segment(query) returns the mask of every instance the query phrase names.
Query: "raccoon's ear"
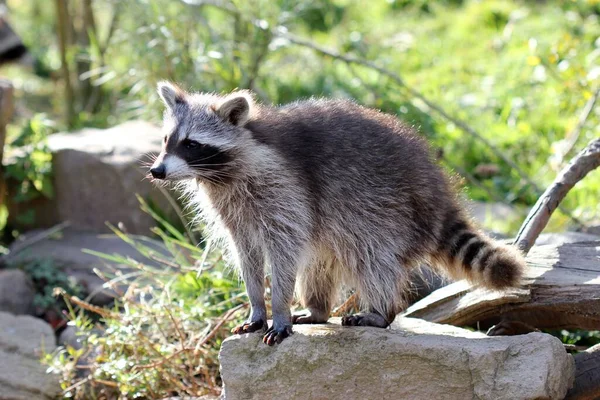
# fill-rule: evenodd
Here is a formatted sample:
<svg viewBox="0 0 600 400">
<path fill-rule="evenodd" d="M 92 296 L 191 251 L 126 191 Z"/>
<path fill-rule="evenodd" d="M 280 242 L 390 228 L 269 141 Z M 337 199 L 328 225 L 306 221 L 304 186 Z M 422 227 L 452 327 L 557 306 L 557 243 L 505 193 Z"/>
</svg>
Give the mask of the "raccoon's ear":
<svg viewBox="0 0 600 400">
<path fill-rule="evenodd" d="M 231 95 L 226 98 L 220 103 L 213 107 L 213 110 L 224 120 L 236 126 L 244 126 L 247 122 L 250 116 L 253 104 L 252 96 L 246 92 L 239 92 Z"/>
<path fill-rule="evenodd" d="M 158 82 L 157 89 L 158 93 L 164 103 L 168 108 L 173 109 L 177 104 L 181 104 L 185 102 L 185 93 L 182 89 L 175 85 L 171 83 L 166 81 Z"/>
</svg>

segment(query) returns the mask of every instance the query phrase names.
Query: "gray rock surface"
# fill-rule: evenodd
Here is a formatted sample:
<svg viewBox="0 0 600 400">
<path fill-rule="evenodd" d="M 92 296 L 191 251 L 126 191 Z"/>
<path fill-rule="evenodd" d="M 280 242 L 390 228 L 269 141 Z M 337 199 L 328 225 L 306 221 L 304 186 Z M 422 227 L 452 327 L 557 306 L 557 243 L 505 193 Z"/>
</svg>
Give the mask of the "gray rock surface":
<svg viewBox="0 0 600 400">
<path fill-rule="evenodd" d="M 568 232 L 554 233 L 544 233 L 540 234 L 535 243 L 536 246 L 547 245 L 558 245 L 568 243 L 572 243 L 592 241 L 596 241 L 600 240 L 600 235 L 591 234 L 587 233 L 576 232 L 566 231 Z"/>
<path fill-rule="evenodd" d="M 141 255 L 136 249 L 114 234 L 98 234 L 66 228 L 57 237 L 47 237 L 29 246 L 23 247 L 23 243 L 27 243 L 30 238 L 36 235 L 35 231 L 22 235 L 19 241 L 14 243 L 10 248 L 11 252 L 7 262 L 12 263 L 24 263 L 37 259 L 47 259 L 52 260 L 54 265 L 71 277 L 84 288 L 85 292 L 92 295 L 91 302 L 97 305 L 105 305 L 110 303 L 115 295 L 113 291 L 102 286 L 106 282 L 93 272 L 95 268 L 101 271 L 110 271 L 115 268 L 125 271 L 124 266 L 81 251 L 86 249 L 109 255 L 115 254 L 151 265 L 158 266 L 157 262 Z M 145 238 L 142 243 L 164 258 L 170 259 L 169 253 L 165 248 L 162 242 Z M 23 249 L 16 252 L 19 248 Z"/>
<path fill-rule="evenodd" d="M 139 234 L 149 234 L 149 229 L 155 225 L 151 217 L 141 210 L 135 194 L 148 198 L 166 210 L 170 208 L 163 194 L 146 179 L 143 179 L 148 169 L 141 166 L 142 161 L 149 161 L 148 155 L 160 152 L 162 135 L 159 127 L 143 121 L 132 121 L 105 130 L 88 128 L 75 133 L 58 133 L 49 137 L 48 143 L 53 155 L 53 177 L 55 196 L 52 200 L 38 199 L 29 203 L 9 203 L 9 223 L 22 229 L 44 228 L 69 220 L 74 228 L 98 232 L 108 232 L 106 220 L 115 225 L 122 222 L 129 232 Z M 34 225 L 25 226 L 13 217 L 26 210 L 35 210 Z"/>
<path fill-rule="evenodd" d="M 469 399 L 562 399 L 572 382 L 574 374 L 574 362 L 557 338 L 540 333 L 508 337 L 489 337 L 477 332 L 406 318 L 398 321 L 391 330 L 363 327 L 342 327 L 336 324 L 295 326 L 295 334 L 274 347 L 264 345 L 260 333 L 231 337 L 224 341 L 220 352 L 221 372 L 224 384 L 224 398 L 228 400 L 271 399 L 454 399 L 458 400 Z"/>
<path fill-rule="evenodd" d="M 7 312 L 18 315 L 23 314 L 29 314 L 33 312 L 33 302 L 35 294 L 35 290 L 30 279 L 23 271 L 15 269 L 9 269 L 5 270 L 0 270 L 0 311 Z"/>
<path fill-rule="evenodd" d="M 50 352 L 54 350 L 56 346 L 54 334 L 50 326 L 43 321 L 30 316 L 15 316 L 8 313 L 0 312 L 0 400 L 47 400 L 54 399 L 61 391 L 57 376 L 46 373 L 46 367 L 39 362 L 43 351 Z"/>
<path fill-rule="evenodd" d="M 79 329 L 75 326 L 67 326 L 61 333 L 58 338 L 58 346 L 68 347 L 66 346 L 73 348 L 77 350 L 83 347 L 82 339 L 83 339 L 79 333 Z"/>
</svg>

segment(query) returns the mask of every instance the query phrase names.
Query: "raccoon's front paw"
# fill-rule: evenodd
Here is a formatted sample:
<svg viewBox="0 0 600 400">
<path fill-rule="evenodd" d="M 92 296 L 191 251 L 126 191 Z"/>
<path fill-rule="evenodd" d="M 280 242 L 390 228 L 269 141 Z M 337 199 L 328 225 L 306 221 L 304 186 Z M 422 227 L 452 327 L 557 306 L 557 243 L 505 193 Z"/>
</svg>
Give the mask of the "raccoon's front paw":
<svg viewBox="0 0 600 400">
<path fill-rule="evenodd" d="M 268 345 L 271 346 L 277 343 L 278 344 L 282 342 L 285 338 L 293 334 L 292 327 L 291 325 L 285 325 L 281 327 L 276 328 L 274 323 L 271 328 L 269 328 L 263 338 L 263 342 Z"/>
<path fill-rule="evenodd" d="M 240 325 L 232 329 L 232 333 L 237 334 L 251 333 L 256 331 L 263 330 L 267 328 L 267 322 L 264 320 L 260 320 L 256 321 L 247 321 Z"/>
</svg>

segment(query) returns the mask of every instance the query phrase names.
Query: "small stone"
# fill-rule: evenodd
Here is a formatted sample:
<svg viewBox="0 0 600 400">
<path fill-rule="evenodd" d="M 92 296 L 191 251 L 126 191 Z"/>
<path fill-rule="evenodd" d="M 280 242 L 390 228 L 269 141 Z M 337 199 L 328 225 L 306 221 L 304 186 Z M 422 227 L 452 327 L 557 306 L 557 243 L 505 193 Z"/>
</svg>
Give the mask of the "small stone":
<svg viewBox="0 0 600 400">
<path fill-rule="evenodd" d="M 83 347 L 82 338 L 79 334 L 79 329 L 74 326 L 67 326 L 61 333 L 58 338 L 58 346 L 70 347 L 77 350 L 81 349 Z"/>
<path fill-rule="evenodd" d="M 17 315 L 33 313 L 33 303 L 35 294 L 35 290 L 32 281 L 23 271 L 16 269 L 0 270 L 0 311 L 8 312 Z"/>
</svg>

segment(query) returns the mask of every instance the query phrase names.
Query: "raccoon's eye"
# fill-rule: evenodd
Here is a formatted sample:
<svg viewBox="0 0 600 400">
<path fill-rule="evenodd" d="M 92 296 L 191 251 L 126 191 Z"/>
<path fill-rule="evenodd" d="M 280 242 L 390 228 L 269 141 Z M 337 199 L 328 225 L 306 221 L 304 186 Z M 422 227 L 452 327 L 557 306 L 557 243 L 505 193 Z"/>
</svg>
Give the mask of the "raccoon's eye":
<svg viewBox="0 0 600 400">
<path fill-rule="evenodd" d="M 166 143 L 167 143 L 167 135 L 165 135 L 163 139 L 163 142 Z"/>
<path fill-rule="evenodd" d="M 182 145 L 187 149 L 192 149 L 196 148 L 201 145 L 197 142 L 189 139 L 186 139 L 182 141 Z"/>
</svg>

